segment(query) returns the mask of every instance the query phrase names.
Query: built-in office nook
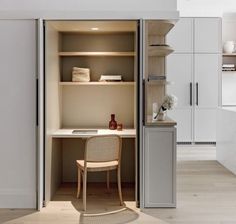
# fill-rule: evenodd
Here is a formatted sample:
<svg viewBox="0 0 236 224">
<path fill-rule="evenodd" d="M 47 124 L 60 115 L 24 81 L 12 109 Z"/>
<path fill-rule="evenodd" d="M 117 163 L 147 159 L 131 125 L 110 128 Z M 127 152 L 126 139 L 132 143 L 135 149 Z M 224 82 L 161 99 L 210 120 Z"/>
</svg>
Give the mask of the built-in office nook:
<svg viewBox="0 0 236 224">
<path fill-rule="evenodd" d="M 46 108 L 45 115 L 46 119 L 45 178 L 45 202 L 53 200 L 71 201 L 82 200 L 76 198 L 77 169 L 76 160 L 84 158 L 85 143 L 87 138 L 93 136 L 111 134 L 119 135 L 122 140 L 121 171 L 122 192 L 124 201 L 129 200 L 135 201 L 137 153 L 136 148 L 136 110 L 137 90 L 136 86 L 138 67 L 138 62 L 137 44 L 138 40 L 137 31 L 138 25 L 137 21 L 46 21 L 45 26 L 45 84 Z M 101 192 L 109 192 L 106 185 L 107 177 L 106 172 L 90 172 L 88 176 L 88 200 L 91 195 L 99 188 Z M 119 200 L 116 181 L 116 171 L 110 171 L 111 191 L 117 191 L 114 195 Z M 111 114 L 115 114 L 115 119 L 120 130 L 109 130 L 109 123 Z M 77 80 L 76 71 L 82 71 L 81 80 Z"/>
</svg>

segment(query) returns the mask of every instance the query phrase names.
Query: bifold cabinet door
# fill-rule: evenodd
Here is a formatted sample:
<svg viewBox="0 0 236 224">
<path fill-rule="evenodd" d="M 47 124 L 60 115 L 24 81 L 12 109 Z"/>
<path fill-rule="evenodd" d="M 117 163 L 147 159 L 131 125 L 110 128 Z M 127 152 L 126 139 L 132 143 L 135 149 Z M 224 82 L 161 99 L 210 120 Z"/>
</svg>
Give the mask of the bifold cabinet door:
<svg viewBox="0 0 236 224">
<path fill-rule="evenodd" d="M 221 29 L 221 19 L 219 18 L 195 18 L 194 21 L 194 52 L 199 53 L 221 53 L 222 51 L 222 43 L 221 38 L 222 34 Z"/>
<path fill-rule="evenodd" d="M 146 127 L 144 131 L 144 146 L 145 150 L 144 155 L 144 207 L 175 207 L 176 199 L 176 194 L 175 189 L 176 185 L 175 180 L 176 182 L 176 132 L 175 128 L 168 128 Z"/>
<path fill-rule="evenodd" d="M 1 32 L 0 39 L 0 100 L 1 104 L 0 115 L 0 140 L 1 144 L 0 167 L 0 208 L 36 208 L 36 118 L 36 30 L 36 24 L 35 20 L 0 20 L 0 28 Z"/>
<path fill-rule="evenodd" d="M 167 44 L 171 46 L 174 49 L 175 53 L 192 53 L 193 51 L 193 18 L 181 18 L 175 25 L 172 29 L 167 35 Z"/>
</svg>

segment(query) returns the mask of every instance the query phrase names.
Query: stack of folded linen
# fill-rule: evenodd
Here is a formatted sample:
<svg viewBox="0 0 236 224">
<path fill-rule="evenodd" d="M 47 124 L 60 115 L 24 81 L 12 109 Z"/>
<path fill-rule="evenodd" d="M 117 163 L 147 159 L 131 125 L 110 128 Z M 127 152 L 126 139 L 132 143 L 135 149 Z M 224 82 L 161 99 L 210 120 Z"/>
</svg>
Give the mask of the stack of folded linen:
<svg viewBox="0 0 236 224">
<path fill-rule="evenodd" d="M 86 68 L 83 68 L 73 67 L 72 72 L 72 81 L 75 82 L 89 82 L 90 80 L 90 69 Z"/>
<path fill-rule="evenodd" d="M 222 71 L 235 71 L 236 69 L 235 70 L 235 65 L 233 64 L 223 64 L 222 67 Z"/>
</svg>

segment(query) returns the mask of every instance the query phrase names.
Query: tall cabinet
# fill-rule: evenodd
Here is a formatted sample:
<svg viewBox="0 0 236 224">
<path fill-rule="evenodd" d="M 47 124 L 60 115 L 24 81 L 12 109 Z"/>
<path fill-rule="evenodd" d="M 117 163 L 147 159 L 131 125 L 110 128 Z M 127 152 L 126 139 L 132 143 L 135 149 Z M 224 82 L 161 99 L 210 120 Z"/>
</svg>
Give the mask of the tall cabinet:
<svg viewBox="0 0 236 224">
<path fill-rule="evenodd" d="M 176 179 L 176 169 L 175 165 L 176 159 L 176 127 L 175 129 L 176 122 L 168 118 L 163 121 L 155 121 L 152 119 L 153 103 L 157 103 L 160 107 L 166 94 L 166 85 L 169 83 L 165 80 L 158 80 L 158 76 L 166 76 L 166 65 L 165 67 L 166 59 L 174 50 L 172 47 L 166 44 L 166 36 L 169 30 L 173 28 L 175 21 L 161 20 L 146 20 L 144 26 L 144 32 L 145 36 L 144 43 L 145 48 L 144 67 L 145 96 L 144 129 L 144 154 L 140 156 L 144 160 L 143 164 L 144 173 L 142 183 L 144 190 L 144 198 L 142 206 L 146 208 L 151 207 L 175 207 L 176 205 L 175 183 Z"/>
<path fill-rule="evenodd" d="M 169 112 L 169 115 L 175 119 L 178 123 L 178 127 L 177 142 L 216 142 L 216 110 L 219 104 L 219 80 L 221 69 L 221 18 L 181 18 L 176 25 L 171 31 L 167 38 L 167 43 L 171 45 L 175 48 L 175 53 L 171 55 L 167 59 L 167 69 L 169 78 L 174 81 L 174 85 L 168 86 L 167 90 L 169 94 L 172 93 L 178 97 L 178 105 L 176 109 Z"/>
</svg>

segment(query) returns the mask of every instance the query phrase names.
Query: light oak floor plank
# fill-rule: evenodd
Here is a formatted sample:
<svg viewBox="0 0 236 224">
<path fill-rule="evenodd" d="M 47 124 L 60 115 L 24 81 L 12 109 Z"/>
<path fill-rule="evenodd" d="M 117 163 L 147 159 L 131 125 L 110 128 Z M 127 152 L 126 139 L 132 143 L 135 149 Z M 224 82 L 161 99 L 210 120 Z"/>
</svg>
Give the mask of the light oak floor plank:
<svg viewBox="0 0 236 224">
<path fill-rule="evenodd" d="M 88 191 L 88 214 L 83 214 L 82 210 L 81 199 L 76 200 L 76 186 L 64 185 L 59 189 L 54 199 L 40 213 L 33 210 L 14 210 L 4 209 L 0 210 L 0 223 L 13 224 L 65 224 L 76 224 L 80 223 L 85 224 L 102 223 L 117 224 L 126 223 L 149 224 L 162 224 L 166 223 L 175 224 L 236 224 L 236 176 L 227 170 L 215 160 L 215 146 L 198 146 L 192 145 L 190 146 L 178 146 L 177 179 L 177 209 L 146 209 L 141 212 L 135 205 L 133 188 L 127 186 L 123 191 L 126 207 L 119 206 L 119 201 L 117 189 L 113 185 L 110 191 L 106 191 L 106 186 L 89 186 Z"/>
</svg>

